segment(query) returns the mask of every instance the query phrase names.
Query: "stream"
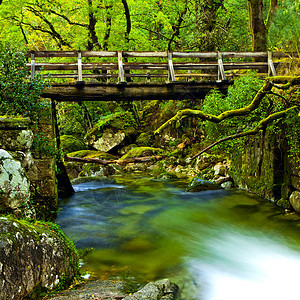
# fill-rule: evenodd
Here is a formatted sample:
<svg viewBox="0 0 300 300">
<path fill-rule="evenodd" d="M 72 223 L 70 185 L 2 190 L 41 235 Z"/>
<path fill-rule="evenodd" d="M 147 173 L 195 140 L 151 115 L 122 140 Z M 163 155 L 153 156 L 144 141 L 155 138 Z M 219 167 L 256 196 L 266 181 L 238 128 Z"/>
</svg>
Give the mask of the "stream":
<svg viewBox="0 0 300 300">
<path fill-rule="evenodd" d="M 61 199 L 59 203 L 61 209 L 58 216 L 57 222 L 78 247 L 83 249 L 91 247 L 95 249 L 85 260 L 83 268 L 94 279 L 105 279 L 125 274 L 149 281 L 165 278 L 169 278 L 180 286 L 183 300 L 267 300 L 298 299 L 300 271 L 300 218 L 294 214 L 286 214 L 272 203 L 239 190 L 223 190 L 189 193 L 185 192 L 186 182 L 178 180 L 161 180 L 138 176 L 117 176 L 109 179 L 102 179 L 74 185 L 76 193 L 72 197 Z"/>
</svg>

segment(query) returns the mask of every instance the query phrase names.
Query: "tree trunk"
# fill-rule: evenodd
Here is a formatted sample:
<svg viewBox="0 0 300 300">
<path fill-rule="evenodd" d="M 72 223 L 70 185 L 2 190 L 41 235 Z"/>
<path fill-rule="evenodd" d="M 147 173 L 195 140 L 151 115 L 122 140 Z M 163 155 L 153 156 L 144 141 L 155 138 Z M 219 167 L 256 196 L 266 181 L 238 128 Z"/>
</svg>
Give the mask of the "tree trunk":
<svg viewBox="0 0 300 300">
<path fill-rule="evenodd" d="M 88 0 L 89 13 L 89 17 L 88 30 L 89 30 L 88 35 L 88 49 L 89 51 L 94 50 L 95 46 L 98 46 L 99 48 L 99 42 L 96 33 L 95 29 L 97 21 L 93 12 L 93 4 L 92 0 Z"/>
<path fill-rule="evenodd" d="M 263 16 L 263 0 L 248 0 L 249 17 L 250 25 L 250 29 L 252 37 L 252 51 L 266 51 L 267 49 L 267 28 L 264 21 Z"/>
</svg>

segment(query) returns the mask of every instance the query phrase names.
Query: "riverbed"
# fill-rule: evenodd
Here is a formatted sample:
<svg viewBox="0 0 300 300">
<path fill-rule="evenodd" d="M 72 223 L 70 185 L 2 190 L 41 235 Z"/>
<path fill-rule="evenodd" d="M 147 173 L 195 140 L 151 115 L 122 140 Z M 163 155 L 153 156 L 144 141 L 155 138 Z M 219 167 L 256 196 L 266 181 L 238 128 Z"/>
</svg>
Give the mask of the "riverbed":
<svg viewBox="0 0 300 300">
<path fill-rule="evenodd" d="M 270 202 L 237 189 L 189 193 L 185 192 L 186 182 L 181 180 L 161 180 L 140 176 L 117 176 L 112 178 L 98 179 L 73 186 L 76 192 L 72 197 L 60 199 L 60 210 L 57 221 L 67 235 L 74 241 L 78 248 L 84 249 L 91 247 L 95 249 L 85 260 L 83 270 L 94 279 L 120 278 L 130 276 L 148 281 L 169 277 L 179 285 L 182 291 L 182 298 L 188 300 L 235 300 L 296 299 L 298 295 L 298 283 L 300 276 L 300 218 L 294 214 L 287 214 Z"/>
</svg>

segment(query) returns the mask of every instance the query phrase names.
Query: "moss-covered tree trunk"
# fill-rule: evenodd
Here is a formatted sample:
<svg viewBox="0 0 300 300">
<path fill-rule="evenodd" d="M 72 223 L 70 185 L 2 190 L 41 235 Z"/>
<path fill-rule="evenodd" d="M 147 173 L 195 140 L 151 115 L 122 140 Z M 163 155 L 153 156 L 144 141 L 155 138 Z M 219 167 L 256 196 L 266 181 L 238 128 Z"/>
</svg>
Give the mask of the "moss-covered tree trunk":
<svg viewBox="0 0 300 300">
<path fill-rule="evenodd" d="M 248 0 L 249 15 L 250 29 L 252 37 L 252 51 L 266 51 L 267 47 L 267 29 L 263 16 L 263 0 Z"/>
</svg>

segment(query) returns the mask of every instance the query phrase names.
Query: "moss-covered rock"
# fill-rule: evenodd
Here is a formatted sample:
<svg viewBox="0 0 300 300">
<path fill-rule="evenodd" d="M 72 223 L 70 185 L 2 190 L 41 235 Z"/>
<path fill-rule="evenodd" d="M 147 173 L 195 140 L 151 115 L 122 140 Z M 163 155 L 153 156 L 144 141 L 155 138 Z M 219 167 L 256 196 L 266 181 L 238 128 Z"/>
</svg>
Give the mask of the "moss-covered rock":
<svg viewBox="0 0 300 300">
<path fill-rule="evenodd" d="M 97 123 L 87 134 L 85 138 L 89 146 L 90 146 L 100 151 L 107 152 L 119 145 L 122 146 L 122 143 L 129 142 L 135 138 L 137 126 L 138 126 L 135 120 L 130 112 L 119 112 L 106 116 Z"/>
<path fill-rule="evenodd" d="M 86 150 L 87 148 L 87 147 L 82 141 L 77 138 L 73 136 L 68 135 L 64 135 L 60 137 L 61 143 L 61 148 L 62 148 L 64 152 L 68 153 L 77 151 L 82 150 Z"/>
<path fill-rule="evenodd" d="M 164 153 L 164 150 L 160 149 L 161 148 L 143 147 L 135 147 L 127 152 L 127 153 L 120 158 L 120 160 L 129 159 L 127 158 L 142 157 L 156 155 L 160 155 Z"/>
<path fill-rule="evenodd" d="M 67 287 L 78 273 L 78 255 L 73 243 L 66 237 L 57 225 L 49 223 L 36 222 L 34 225 L 22 220 L 18 220 L 8 217 L 0 217 L 0 299 L 27 299 L 29 298 L 40 299 L 39 295 L 41 291 L 54 289 L 56 287 Z"/>
<path fill-rule="evenodd" d="M 70 157 L 89 158 L 93 158 L 107 160 L 113 160 L 117 159 L 117 157 L 108 153 L 100 151 L 90 150 L 80 150 L 82 151 L 77 151 L 66 154 Z"/>
</svg>

